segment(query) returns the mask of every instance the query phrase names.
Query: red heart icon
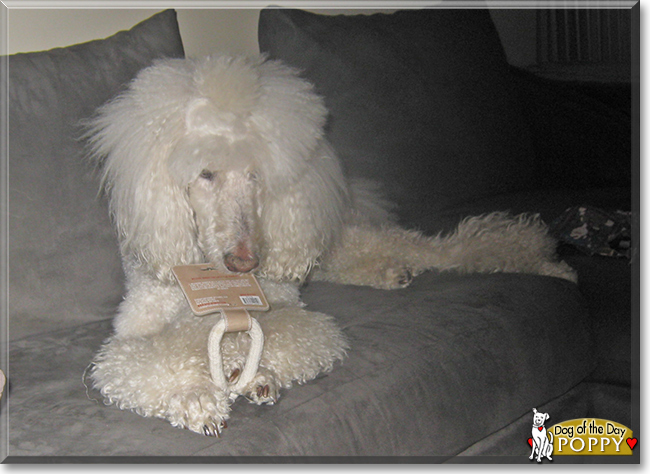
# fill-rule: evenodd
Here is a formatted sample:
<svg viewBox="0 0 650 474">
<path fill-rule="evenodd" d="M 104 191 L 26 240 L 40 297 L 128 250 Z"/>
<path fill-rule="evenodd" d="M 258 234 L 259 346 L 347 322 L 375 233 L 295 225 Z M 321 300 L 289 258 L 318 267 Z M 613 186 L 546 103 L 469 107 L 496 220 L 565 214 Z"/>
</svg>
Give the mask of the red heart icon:
<svg viewBox="0 0 650 474">
<path fill-rule="evenodd" d="M 537 430 L 542 431 L 543 430 L 543 426 L 541 426 L 537 428 L 539 429 Z"/>
<path fill-rule="evenodd" d="M 630 448 L 630 449 L 634 449 L 638 441 L 636 438 L 628 438 L 627 437 L 626 442 Z"/>
<path fill-rule="evenodd" d="M 533 446 L 533 442 L 532 438 L 528 438 L 528 443 L 531 447 Z"/>
</svg>

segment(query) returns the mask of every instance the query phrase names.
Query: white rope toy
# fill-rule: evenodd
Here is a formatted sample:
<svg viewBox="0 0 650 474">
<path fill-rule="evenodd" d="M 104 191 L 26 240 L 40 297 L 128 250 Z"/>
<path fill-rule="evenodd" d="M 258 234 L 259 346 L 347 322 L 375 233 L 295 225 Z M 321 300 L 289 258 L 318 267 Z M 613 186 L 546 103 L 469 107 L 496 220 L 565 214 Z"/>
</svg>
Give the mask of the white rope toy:
<svg viewBox="0 0 650 474">
<path fill-rule="evenodd" d="M 220 311 L 222 318 L 213 326 L 208 339 L 209 366 L 213 383 L 218 389 L 222 390 L 233 400 L 242 395 L 245 388 L 253 379 L 257 373 L 263 349 L 264 339 L 262 330 L 257 320 L 251 317 L 246 308 L 257 311 L 266 311 L 271 308 L 254 274 L 224 274 L 207 263 L 200 264 L 182 265 L 173 267 L 173 272 L 194 314 L 200 316 Z M 246 362 L 238 381 L 230 385 L 224 374 L 221 342 L 225 333 L 246 331 L 251 338 L 251 345 Z"/>
<path fill-rule="evenodd" d="M 264 336 L 259 322 L 244 309 L 238 310 L 221 310 L 222 318 L 215 324 L 210 333 L 208 342 L 209 365 L 213 382 L 218 388 L 225 391 L 229 396 L 231 400 L 235 400 L 239 395 L 243 395 L 243 391 L 256 375 L 263 350 Z M 246 331 L 251 338 L 251 345 L 245 365 L 237 382 L 229 385 L 224 373 L 221 349 L 221 341 L 226 332 L 239 332 Z"/>
</svg>

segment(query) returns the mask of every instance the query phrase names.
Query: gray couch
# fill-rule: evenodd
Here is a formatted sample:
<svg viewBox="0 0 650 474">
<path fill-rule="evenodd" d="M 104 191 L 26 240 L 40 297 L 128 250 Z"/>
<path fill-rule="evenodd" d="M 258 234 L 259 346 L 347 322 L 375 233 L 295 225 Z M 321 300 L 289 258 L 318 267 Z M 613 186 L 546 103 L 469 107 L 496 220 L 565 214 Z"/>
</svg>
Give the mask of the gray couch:
<svg viewBox="0 0 650 474">
<path fill-rule="evenodd" d="M 507 274 L 469 275 L 426 273 L 405 290 L 387 291 L 317 282 L 305 286 L 302 296 L 310 309 L 333 315 L 352 343 L 347 359 L 327 376 L 283 392 L 278 405 L 258 407 L 239 399 L 221 439 L 209 438 L 103 404 L 100 394 L 83 385 L 84 369 L 111 329 L 111 316 L 123 293 L 123 276 L 104 198 L 97 195 L 97 174 L 85 161 L 78 123 L 157 57 L 184 56 L 174 10 L 168 10 L 108 39 L 40 53 L 19 54 L 9 57 L 8 333 L 3 335 L 2 367 L 10 380 L 0 407 L 4 430 L 9 430 L 4 462 L 122 461 L 253 462 L 528 462 L 532 407 L 551 414 L 550 424 L 581 417 L 606 418 L 639 430 L 638 406 L 638 294 L 632 277 L 639 269 L 628 260 L 587 255 L 565 245 L 562 256 L 579 271 L 580 285 L 549 277 Z M 401 223 L 433 233 L 448 231 L 464 216 L 495 210 L 539 212 L 549 224 L 573 205 L 629 210 L 633 207 L 630 85 L 597 86 L 544 80 L 509 66 L 487 10 L 436 10 L 367 16 L 322 16 L 295 10 L 266 9 L 260 14 L 260 50 L 300 68 L 324 97 L 331 112 L 327 133 L 351 176 L 378 179 L 398 206 Z M 633 456 L 616 457 L 615 462 L 639 462 L 638 449 Z"/>
</svg>

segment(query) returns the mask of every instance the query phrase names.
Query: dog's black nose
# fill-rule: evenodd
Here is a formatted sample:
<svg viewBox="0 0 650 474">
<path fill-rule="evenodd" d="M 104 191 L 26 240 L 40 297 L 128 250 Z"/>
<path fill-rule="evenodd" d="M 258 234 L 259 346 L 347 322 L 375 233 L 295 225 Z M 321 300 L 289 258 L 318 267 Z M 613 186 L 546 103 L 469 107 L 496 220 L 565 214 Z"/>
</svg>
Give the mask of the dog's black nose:
<svg viewBox="0 0 650 474">
<path fill-rule="evenodd" d="M 232 272 L 241 273 L 247 273 L 255 269 L 259 264 L 259 260 L 256 256 L 244 257 L 239 257 L 234 254 L 230 253 L 224 257 L 224 262 L 228 270 Z"/>
</svg>

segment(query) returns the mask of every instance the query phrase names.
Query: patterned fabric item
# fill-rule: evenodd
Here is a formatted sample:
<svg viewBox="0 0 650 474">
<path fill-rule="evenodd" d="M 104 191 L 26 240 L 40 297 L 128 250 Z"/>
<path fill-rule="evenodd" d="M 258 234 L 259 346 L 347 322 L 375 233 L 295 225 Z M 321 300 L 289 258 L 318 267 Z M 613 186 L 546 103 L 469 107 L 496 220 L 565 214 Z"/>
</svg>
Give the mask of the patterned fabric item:
<svg viewBox="0 0 650 474">
<path fill-rule="evenodd" d="M 551 224 L 550 228 L 553 235 L 562 242 L 569 244 L 590 255 L 601 255 L 611 257 L 623 257 L 630 258 L 631 236 L 631 212 L 618 210 L 610 211 L 588 206 L 578 206 L 569 208 Z"/>
</svg>

